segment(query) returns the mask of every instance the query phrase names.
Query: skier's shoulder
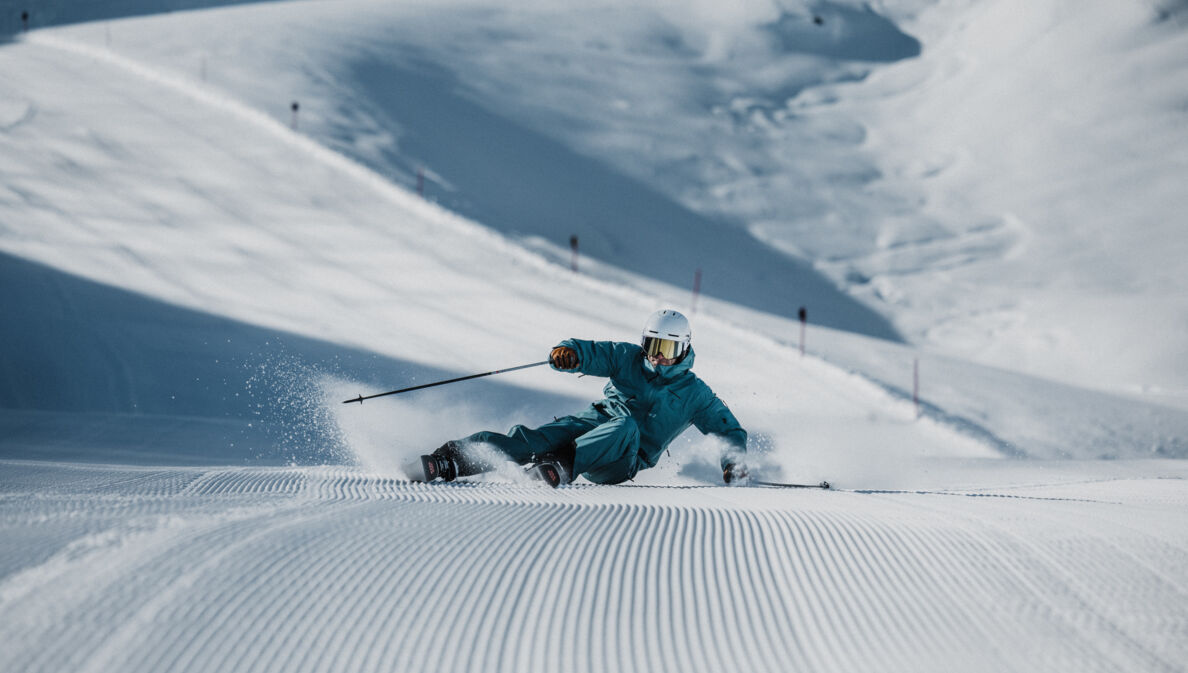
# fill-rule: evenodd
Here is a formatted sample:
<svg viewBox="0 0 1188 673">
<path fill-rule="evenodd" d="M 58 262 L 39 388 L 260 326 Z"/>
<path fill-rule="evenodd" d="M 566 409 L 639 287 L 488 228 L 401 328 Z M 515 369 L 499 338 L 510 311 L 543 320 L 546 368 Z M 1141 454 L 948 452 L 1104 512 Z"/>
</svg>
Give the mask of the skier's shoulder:
<svg viewBox="0 0 1188 673">
<path fill-rule="evenodd" d="M 715 394 L 710 386 L 694 372 L 690 371 L 686 373 L 689 380 L 688 386 L 700 397 L 713 398 Z"/>
<path fill-rule="evenodd" d="M 683 386 L 691 394 L 688 396 L 700 406 L 709 406 L 715 403 L 725 404 L 717 395 L 708 383 L 689 370 L 684 378 Z"/>
<path fill-rule="evenodd" d="M 629 342 L 613 342 L 613 350 L 615 358 L 622 372 L 632 372 L 637 375 L 642 373 L 645 360 L 644 352 L 641 346 L 637 344 Z"/>
</svg>

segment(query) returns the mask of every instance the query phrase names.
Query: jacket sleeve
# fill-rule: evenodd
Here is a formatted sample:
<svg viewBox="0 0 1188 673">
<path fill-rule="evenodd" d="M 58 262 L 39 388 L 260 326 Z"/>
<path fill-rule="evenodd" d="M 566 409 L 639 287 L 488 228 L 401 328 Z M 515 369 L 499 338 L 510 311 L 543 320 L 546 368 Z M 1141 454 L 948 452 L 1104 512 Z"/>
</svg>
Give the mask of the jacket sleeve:
<svg viewBox="0 0 1188 673">
<path fill-rule="evenodd" d="M 573 339 L 566 339 L 557 345 L 575 349 L 580 364 L 576 370 L 558 370 L 570 373 L 579 373 L 593 376 L 606 377 L 615 376 L 622 368 L 630 363 L 639 350 L 638 346 L 627 343 L 604 341 L 599 342 Z"/>
<path fill-rule="evenodd" d="M 729 464 L 739 462 L 746 454 L 747 434 L 728 407 L 713 393 L 709 392 L 709 402 L 693 417 L 693 424 L 704 434 L 715 434 L 725 439 L 728 444 L 721 458 L 721 465 L 723 469 Z"/>
</svg>

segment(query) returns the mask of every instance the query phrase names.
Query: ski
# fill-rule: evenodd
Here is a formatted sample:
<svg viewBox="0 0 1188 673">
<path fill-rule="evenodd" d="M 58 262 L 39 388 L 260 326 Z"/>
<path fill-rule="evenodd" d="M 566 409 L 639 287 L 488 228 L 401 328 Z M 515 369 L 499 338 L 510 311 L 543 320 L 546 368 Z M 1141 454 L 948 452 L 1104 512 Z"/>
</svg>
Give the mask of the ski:
<svg viewBox="0 0 1188 673">
<path fill-rule="evenodd" d="M 816 484 L 785 483 L 764 481 L 760 480 L 752 480 L 752 484 L 763 486 L 785 488 L 815 488 L 825 490 L 832 490 L 832 485 L 827 481 L 822 481 Z"/>
<path fill-rule="evenodd" d="M 540 481 L 553 488 L 562 485 L 562 480 L 554 465 L 550 463 L 542 464 L 538 463 L 529 465 L 523 468 L 524 474 L 534 481 Z M 582 484 L 583 487 L 616 488 L 656 488 L 679 489 L 722 488 L 722 485 L 661 485 L 657 484 L 645 485 L 623 483 L 621 484 Z M 835 490 L 832 484 L 826 481 L 814 484 L 783 483 L 752 480 L 751 485 L 772 488 L 789 488 Z M 406 480 L 410 483 L 426 483 L 443 485 L 476 486 L 484 484 L 497 485 L 505 482 L 486 482 L 467 479 L 459 479 L 451 481 L 418 479 Z"/>
</svg>

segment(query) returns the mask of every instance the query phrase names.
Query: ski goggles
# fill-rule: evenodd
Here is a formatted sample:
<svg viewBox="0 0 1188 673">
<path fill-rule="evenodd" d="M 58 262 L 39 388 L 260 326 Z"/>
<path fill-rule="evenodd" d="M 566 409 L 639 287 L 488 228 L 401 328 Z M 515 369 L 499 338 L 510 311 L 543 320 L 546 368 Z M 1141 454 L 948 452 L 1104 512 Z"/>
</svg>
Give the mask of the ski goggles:
<svg viewBox="0 0 1188 673">
<path fill-rule="evenodd" d="M 654 337 L 644 337 L 641 345 L 646 356 L 658 356 L 665 359 L 676 359 L 683 355 L 684 349 L 683 344 L 679 341 Z"/>
</svg>

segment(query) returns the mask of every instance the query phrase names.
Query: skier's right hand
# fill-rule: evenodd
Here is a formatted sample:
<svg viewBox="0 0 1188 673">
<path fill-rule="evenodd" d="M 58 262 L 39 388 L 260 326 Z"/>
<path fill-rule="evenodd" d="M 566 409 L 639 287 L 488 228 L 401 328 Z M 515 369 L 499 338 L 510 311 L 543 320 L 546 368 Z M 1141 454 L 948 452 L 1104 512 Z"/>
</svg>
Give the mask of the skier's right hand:
<svg viewBox="0 0 1188 673">
<path fill-rule="evenodd" d="M 552 349 L 549 358 L 551 364 L 554 368 L 562 370 L 570 370 L 575 369 L 579 366 L 579 362 L 577 354 L 575 350 L 569 347 L 563 346 L 557 346 Z"/>
</svg>

